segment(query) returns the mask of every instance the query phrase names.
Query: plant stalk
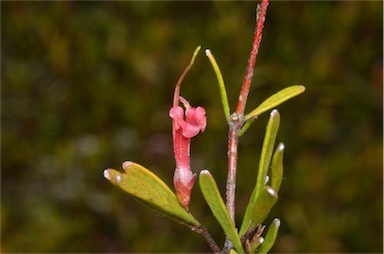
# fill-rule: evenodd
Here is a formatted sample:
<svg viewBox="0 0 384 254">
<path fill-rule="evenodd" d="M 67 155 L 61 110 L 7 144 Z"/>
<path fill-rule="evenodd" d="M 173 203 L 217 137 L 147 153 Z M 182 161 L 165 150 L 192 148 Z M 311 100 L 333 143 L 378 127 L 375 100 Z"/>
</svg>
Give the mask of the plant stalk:
<svg viewBox="0 0 384 254">
<path fill-rule="evenodd" d="M 229 123 L 228 156 L 228 173 L 226 185 L 226 206 L 231 219 L 235 226 L 235 200 L 236 178 L 238 151 L 238 143 L 239 133 L 244 122 L 244 112 L 250 86 L 252 80 L 257 56 L 262 36 L 262 32 L 268 4 L 268 0 L 263 0 L 261 4 L 257 6 L 256 22 L 254 38 L 244 78 L 235 113 L 232 114 Z M 228 239 L 225 245 L 228 245 Z"/>
<path fill-rule="evenodd" d="M 220 248 L 218 246 L 214 240 L 208 232 L 206 228 L 202 225 L 201 224 L 196 227 L 192 226 L 191 229 L 196 232 L 202 235 L 210 246 L 212 250 L 215 254 L 220 254 L 221 252 Z"/>
</svg>

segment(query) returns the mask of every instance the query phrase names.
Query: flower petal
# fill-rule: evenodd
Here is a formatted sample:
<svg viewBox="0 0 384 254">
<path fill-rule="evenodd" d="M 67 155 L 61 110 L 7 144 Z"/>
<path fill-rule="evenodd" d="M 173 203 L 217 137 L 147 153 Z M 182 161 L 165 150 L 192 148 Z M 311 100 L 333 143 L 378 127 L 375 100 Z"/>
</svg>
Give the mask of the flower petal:
<svg viewBox="0 0 384 254">
<path fill-rule="evenodd" d="M 172 107 L 169 112 L 169 116 L 174 120 L 176 125 L 175 127 L 176 129 L 183 128 L 184 124 L 185 126 L 184 116 L 184 112 L 183 108 L 179 106 L 174 106 L 176 107 Z"/>
<path fill-rule="evenodd" d="M 199 106 L 196 108 L 192 108 L 194 107 L 187 108 L 186 113 L 186 122 L 193 125 L 197 126 L 201 131 L 204 131 L 207 123 L 206 118 L 206 112 L 204 108 Z"/>
<path fill-rule="evenodd" d="M 196 136 L 200 132 L 200 128 L 196 125 L 191 124 L 187 122 L 186 122 L 184 126 L 182 126 L 182 135 L 187 138 L 189 138 L 189 139 Z"/>
</svg>

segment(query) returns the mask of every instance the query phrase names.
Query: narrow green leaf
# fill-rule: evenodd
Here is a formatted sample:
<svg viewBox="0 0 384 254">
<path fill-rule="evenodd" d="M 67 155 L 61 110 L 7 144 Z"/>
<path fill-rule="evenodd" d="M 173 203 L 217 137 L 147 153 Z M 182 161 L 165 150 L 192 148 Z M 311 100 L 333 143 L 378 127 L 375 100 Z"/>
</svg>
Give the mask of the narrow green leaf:
<svg viewBox="0 0 384 254">
<path fill-rule="evenodd" d="M 255 202 L 255 204 L 253 208 L 251 220 L 249 226 L 249 228 L 256 228 L 257 225 L 262 223 L 268 215 L 271 209 L 274 205 L 276 202 L 278 198 L 277 193 L 269 186 L 264 186 L 260 191 L 260 192 Z"/>
<path fill-rule="evenodd" d="M 244 123 L 244 124 L 241 129 L 239 133 L 239 137 L 241 137 L 249 128 L 255 120 L 255 118 L 252 118 L 250 119 Z"/>
<path fill-rule="evenodd" d="M 230 109 L 227 94 L 226 89 L 223 78 L 222 74 L 218 65 L 213 55 L 209 49 L 206 49 L 205 52 L 206 55 L 210 61 L 216 75 L 218 81 L 223 108 L 226 119 L 227 120 L 229 120 L 230 116 Z"/>
<path fill-rule="evenodd" d="M 256 200 L 256 188 L 254 188 L 251 195 L 250 200 L 247 206 L 243 219 L 242 224 L 240 228 L 239 235 L 241 236 L 246 233 L 249 228 L 249 226 L 251 223 L 253 208 L 255 204 Z"/>
<path fill-rule="evenodd" d="M 249 113 L 245 116 L 244 120 L 247 121 L 252 118 L 256 117 L 265 112 L 290 99 L 304 92 L 306 87 L 302 86 L 290 86 L 278 92 L 271 96 L 263 102 L 255 109 Z"/>
<path fill-rule="evenodd" d="M 273 110 L 270 115 L 269 121 L 267 125 L 266 132 L 264 139 L 261 155 L 259 165 L 259 167 L 256 184 L 253 191 L 244 216 L 242 224 L 240 230 L 240 235 L 244 234 L 248 230 L 249 222 L 252 221 L 253 208 L 257 199 L 261 189 L 265 186 L 265 179 L 267 175 L 269 166 L 271 161 L 272 154 L 279 126 L 280 120 L 280 116 L 277 110 Z"/>
<path fill-rule="evenodd" d="M 257 252 L 257 253 L 264 254 L 268 253 L 270 251 L 274 244 L 276 240 L 278 232 L 280 225 L 280 220 L 277 218 L 275 218 L 269 227 L 265 238 L 264 241 L 261 246 Z"/>
<path fill-rule="evenodd" d="M 231 220 L 223 200 L 221 196 L 215 181 L 212 175 L 207 170 L 203 170 L 200 174 L 199 181 L 200 187 L 204 197 L 212 212 L 215 217 L 224 231 L 229 240 L 232 242 L 237 252 L 244 253 L 240 239 L 236 228 Z"/>
<path fill-rule="evenodd" d="M 277 194 L 270 186 L 264 185 L 260 191 L 258 196 L 254 202 L 254 205 L 252 206 L 252 210 L 246 211 L 250 214 L 246 217 L 244 216 L 243 224 L 240 230 L 240 235 L 244 234 L 247 230 L 251 229 L 252 230 L 256 228 L 258 224 L 262 223 L 268 215 L 271 209 L 277 201 L 278 197 Z M 251 196 L 255 196 L 255 188 Z M 247 209 L 250 206 L 248 205 Z"/>
<path fill-rule="evenodd" d="M 259 164 L 259 171 L 255 188 L 256 188 L 256 195 L 264 184 L 266 175 L 267 175 L 269 166 L 271 161 L 272 154 L 276 138 L 280 122 L 280 115 L 277 110 L 273 110 L 270 115 L 269 121 L 267 125 L 266 132 L 264 140 Z"/>
<path fill-rule="evenodd" d="M 263 237 L 259 237 L 253 241 L 250 247 L 250 249 L 249 254 L 257 253 L 256 252 L 256 251 L 264 241 L 264 238 Z"/>
<path fill-rule="evenodd" d="M 281 185 L 283 174 L 283 155 L 285 147 L 283 143 L 280 143 L 273 156 L 271 166 L 271 186 L 278 194 Z"/>
<path fill-rule="evenodd" d="M 157 211 L 180 222 L 182 222 L 193 225 L 200 225 L 200 223 L 188 212 L 180 205 L 175 194 L 172 191 L 163 181 L 150 171 L 142 166 L 133 162 L 128 161 L 123 163 L 123 167 L 126 173 L 121 173 L 113 169 L 106 169 L 104 172 L 104 177 L 140 201 Z"/>
<path fill-rule="evenodd" d="M 238 254 L 238 252 L 237 252 L 233 249 L 232 248 L 229 252 L 229 254 Z"/>
</svg>

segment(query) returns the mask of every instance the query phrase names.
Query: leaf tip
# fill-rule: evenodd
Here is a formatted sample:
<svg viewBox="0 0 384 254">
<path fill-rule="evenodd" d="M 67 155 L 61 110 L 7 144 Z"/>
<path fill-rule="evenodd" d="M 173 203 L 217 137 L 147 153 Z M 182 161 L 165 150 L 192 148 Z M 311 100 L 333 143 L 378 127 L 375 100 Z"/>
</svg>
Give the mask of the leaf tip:
<svg viewBox="0 0 384 254">
<path fill-rule="evenodd" d="M 119 172 L 113 169 L 110 168 L 103 171 L 103 176 L 112 183 L 116 185 L 121 181 L 121 176 Z"/>
<path fill-rule="evenodd" d="M 304 93 L 305 89 L 306 91 L 306 87 L 301 85 L 300 87 Z"/>
<path fill-rule="evenodd" d="M 283 151 L 285 149 L 285 145 L 283 143 L 279 143 L 278 148 L 277 147 L 278 151 Z"/>
<path fill-rule="evenodd" d="M 272 110 L 272 112 L 270 114 L 270 116 L 274 116 L 279 114 L 278 110 L 276 109 Z"/>
<path fill-rule="evenodd" d="M 209 171 L 207 170 L 202 170 L 200 173 L 200 175 L 211 175 Z"/>
<path fill-rule="evenodd" d="M 122 163 L 122 168 L 126 171 L 128 168 L 133 162 L 131 161 L 126 161 Z"/>
<path fill-rule="evenodd" d="M 110 169 L 105 169 L 103 172 L 103 174 L 104 178 L 105 178 L 110 181 L 112 180 L 112 178 L 110 174 Z"/>
<path fill-rule="evenodd" d="M 281 223 L 280 219 L 276 218 L 273 220 L 273 222 L 277 228 L 280 227 Z"/>
</svg>

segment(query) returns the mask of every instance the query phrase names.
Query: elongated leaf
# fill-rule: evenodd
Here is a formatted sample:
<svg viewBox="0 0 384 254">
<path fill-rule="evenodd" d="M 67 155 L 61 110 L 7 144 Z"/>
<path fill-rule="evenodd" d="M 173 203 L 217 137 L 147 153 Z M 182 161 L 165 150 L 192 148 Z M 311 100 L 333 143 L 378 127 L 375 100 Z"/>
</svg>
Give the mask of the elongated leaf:
<svg viewBox="0 0 384 254">
<path fill-rule="evenodd" d="M 271 186 L 278 194 L 281 185 L 283 174 L 283 155 L 285 147 L 283 143 L 280 143 L 274 154 L 272 159 L 271 170 Z"/>
<path fill-rule="evenodd" d="M 256 188 L 256 195 L 264 184 L 266 175 L 267 175 L 269 166 L 271 161 L 272 154 L 276 138 L 280 122 L 280 115 L 277 110 L 273 110 L 270 115 L 269 121 L 267 125 L 265 137 L 263 143 L 259 166 L 259 171 L 255 188 Z M 257 194 L 256 197 L 257 199 Z"/>
<path fill-rule="evenodd" d="M 271 96 L 263 102 L 255 109 L 245 116 L 245 121 L 258 116 L 262 113 L 263 113 L 269 110 L 286 101 L 291 98 L 296 96 L 304 92 L 306 87 L 302 86 L 290 86 L 278 92 Z"/>
<path fill-rule="evenodd" d="M 260 191 L 260 192 L 255 202 L 255 204 L 253 208 L 251 220 L 249 226 L 250 229 L 256 228 L 257 225 L 262 223 L 268 215 L 271 209 L 274 205 L 276 202 L 278 198 L 277 193 L 269 186 L 264 186 Z"/>
<path fill-rule="evenodd" d="M 259 167 L 256 184 L 253 191 L 244 216 L 240 231 L 240 235 L 244 234 L 247 231 L 249 223 L 252 219 L 251 217 L 253 213 L 253 208 L 257 199 L 261 189 L 265 186 L 265 180 L 271 160 L 273 149 L 275 143 L 276 137 L 278 131 L 280 120 L 280 116 L 277 110 L 273 110 L 270 115 L 270 118 L 267 127 L 262 149 L 260 160 Z"/>
<path fill-rule="evenodd" d="M 256 251 L 264 241 L 264 238 L 263 237 L 259 237 L 253 241 L 250 247 L 250 249 L 249 254 L 252 254 L 256 252 Z"/>
<path fill-rule="evenodd" d="M 218 81 L 223 108 L 226 119 L 227 120 L 229 120 L 230 116 L 230 109 L 227 94 L 222 74 L 218 65 L 213 55 L 209 49 L 206 49 L 205 52 L 206 55 L 210 61 L 216 75 Z"/>
<path fill-rule="evenodd" d="M 126 173 L 121 173 L 113 169 L 106 169 L 104 172 L 104 177 L 140 201 L 157 211 L 180 222 L 182 222 L 193 225 L 201 225 L 198 221 L 180 205 L 175 194 L 172 191 L 165 183 L 149 170 L 138 164 L 128 161 L 123 163 L 123 167 Z"/>
<path fill-rule="evenodd" d="M 260 191 L 260 192 L 257 198 L 254 202 L 254 204 L 251 211 L 250 212 L 250 216 L 248 216 L 248 221 L 245 221 L 245 217 L 240 231 L 240 235 L 244 234 L 247 230 L 251 229 L 251 230 L 255 229 L 257 225 L 262 223 L 268 215 L 271 209 L 274 205 L 276 202 L 278 198 L 277 193 L 269 186 L 265 185 Z M 251 194 L 254 195 L 254 193 Z M 254 191 L 255 193 L 255 188 Z"/>
<path fill-rule="evenodd" d="M 264 254 L 268 253 L 273 246 L 276 240 L 278 232 L 280 225 L 280 220 L 277 218 L 275 218 L 269 227 L 265 238 L 263 243 L 257 252 L 257 253 Z"/>
<path fill-rule="evenodd" d="M 237 252 L 244 253 L 240 239 L 237 230 L 234 225 L 229 215 L 223 200 L 221 196 L 215 181 L 212 175 L 207 170 L 203 170 L 200 174 L 199 181 L 200 187 L 204 197 L 213 214 L 219 223 L 228 238 L 233 244 Z"/>
<path fill-rule="evenodd" d="M 239 133 L 240 138 L 249 128 L 255 120 L 255 118 L 252 118 L 247 121 L 245 123 L 242 127 Z"/>
</svg>

